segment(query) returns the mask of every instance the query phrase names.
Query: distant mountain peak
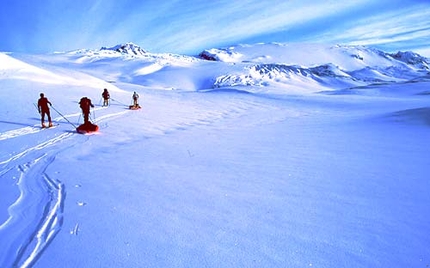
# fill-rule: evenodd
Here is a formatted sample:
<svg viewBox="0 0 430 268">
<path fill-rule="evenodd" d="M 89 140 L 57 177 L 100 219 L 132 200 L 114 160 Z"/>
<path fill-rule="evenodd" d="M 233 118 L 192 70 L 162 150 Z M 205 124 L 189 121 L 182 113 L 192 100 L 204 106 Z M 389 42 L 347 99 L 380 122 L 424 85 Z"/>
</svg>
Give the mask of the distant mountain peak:
<svg viewBox="0 0 430 268">
<path fill-rule="evenodd" d="M 103 47 L 99 50 L 109 50 L 118 52 L 123 54 L 134 55 L 143 55 L 147 53 L 147 51 L 146 51 L 139 46 L 131 42 L 130 42 L 123 44 L 119 44 L 115 46 L 109 48 Z"/>
<path fill-rule="evenodd" d="M 388 54 L 392 57 L 397 60 L 404 62 L 408 64 L 413 65 L 419 68 L 427 69 L 428 71 L 429 67 L 429 63 L 427 62 L 426 58 L 414 52 L 408 51 L 405 52 L 399 51 L 397 53 L 393 54 Z"/>
</svg>

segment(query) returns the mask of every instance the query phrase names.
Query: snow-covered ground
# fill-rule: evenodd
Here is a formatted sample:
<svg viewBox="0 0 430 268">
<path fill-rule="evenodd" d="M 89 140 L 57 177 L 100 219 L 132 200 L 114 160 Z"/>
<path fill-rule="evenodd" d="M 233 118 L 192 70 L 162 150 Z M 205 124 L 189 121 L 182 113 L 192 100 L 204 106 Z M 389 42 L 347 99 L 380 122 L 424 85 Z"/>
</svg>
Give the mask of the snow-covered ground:
<svg viewBox="0 0 430 268">
<path fill-rule="evenodd" d="M 430 263 L 430 184 L 429 176 L 430 86 L 428 60 L 413 53 L 390 54 L 366 47 L 272 44 L 243 45 L 204 51 L 201 56 L 211 60 L 172 54 L 151 54 L 130 44 L 95 51 L 84 50 L 46 55 L 0 54 L 0 267 L 428 267 Z M 84 96 L 90 97 L 96 105 L 91 115 L 92 121 L 99 125 L 101 131 L 92 135 L 77 134 L 74 129 L 83 121 L 77 101 Z M 40 129 L 40 117 L 35 107 L 40 91 L 52 102 L 51 114 L 57 126 L 51 129 Z M 141 111 L 128 110 L 134 90 L 140 94 Z M 109 88 L 112 99 L 109 107 L 100 107 L 103 88 Z"/>
</svg>

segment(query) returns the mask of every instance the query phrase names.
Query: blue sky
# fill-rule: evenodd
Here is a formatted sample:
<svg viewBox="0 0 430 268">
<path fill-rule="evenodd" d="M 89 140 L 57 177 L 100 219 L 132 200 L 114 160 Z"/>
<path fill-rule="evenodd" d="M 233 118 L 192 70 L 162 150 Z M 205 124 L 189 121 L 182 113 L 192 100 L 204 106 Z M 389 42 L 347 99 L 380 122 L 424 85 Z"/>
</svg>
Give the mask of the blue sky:
<svg viewBox="0 0 430 268">
<path fill-rule="evenodd" d="M 353 0 L 349 1 L 327 0 L 221 0 L 217 1 L 197 0 L 68 0 L 2 0 L 2 7 L 0 11 L 0 51 L 35 53 L 44 53 L 58 51 L 66 51 L 83 48 L 94 49 L 113 46 L 121 43 L 132 42 L 151 52 L 168 52 L 184 54 L 196 54 L 205 49 L 246 43 L 277 42 L 302 42 L 338 44 L 351 44 L 373 46 L 389 52 L 400 50 L 412 50 L 430 57 L 430 0 Z"/>
</svg>

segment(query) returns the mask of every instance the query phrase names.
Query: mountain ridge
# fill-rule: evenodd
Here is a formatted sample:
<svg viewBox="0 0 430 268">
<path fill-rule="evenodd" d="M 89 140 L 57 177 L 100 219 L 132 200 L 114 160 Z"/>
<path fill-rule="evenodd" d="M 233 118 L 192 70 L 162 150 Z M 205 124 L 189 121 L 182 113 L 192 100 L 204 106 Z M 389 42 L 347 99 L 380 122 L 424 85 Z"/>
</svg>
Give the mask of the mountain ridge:
<svg viewBox="0 0 430 268">
<path fill-rule="evenodd" d="M 98 50 L 92 50 L 84 49 L 35 57 L 30 55 L 10 55 L 24 62 L 46 69 L 68 66 L 74 70 L 95 76 L 99 79 L 111 82 L 122 82 L 135 84 L 148 87 L 166 89 L 178 89 L 190 91 L 207 90 L 213 88 L 246 87 L 245 91 L 254 92 L 270 89 L 273 85 L 286 89 L 290 88 L 300 89 L 304 92 L 313 92 L 342 89 L 378 83 L 392 83 L 409 81 L 429 74 L 429 60 L 414 52 L 406 52 L 388 53 L 371 47 L 315 44 L 289 44 L 275 43 L 231 46 L 227 48 L 205 50 L 197 56 L 190 56 L 167 53 L 151 53 L 130 42 L 108 48 L 104 47 Z M 104 68 L 103 77 L 96 69 Z M 193 68 L 194 72 L 183 72 L 188 68 Z M 69 64 L 60 64 L 64 62 Z"/>
</svg>

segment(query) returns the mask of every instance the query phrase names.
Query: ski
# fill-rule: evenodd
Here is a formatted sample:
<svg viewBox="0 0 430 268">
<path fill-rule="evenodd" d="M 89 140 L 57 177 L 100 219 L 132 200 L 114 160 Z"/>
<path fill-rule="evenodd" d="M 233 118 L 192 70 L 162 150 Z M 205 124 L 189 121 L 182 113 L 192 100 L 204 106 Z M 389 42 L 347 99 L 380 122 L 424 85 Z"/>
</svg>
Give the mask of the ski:
<svg viewBox="0 0 430 268">
<path fill-rule="evenodd" d="M 52 124 L 52 126 L 41 126 L 41 129 L 47 129 L 54 128 L 60 125 L 58 124 Z"/>
</svg>

